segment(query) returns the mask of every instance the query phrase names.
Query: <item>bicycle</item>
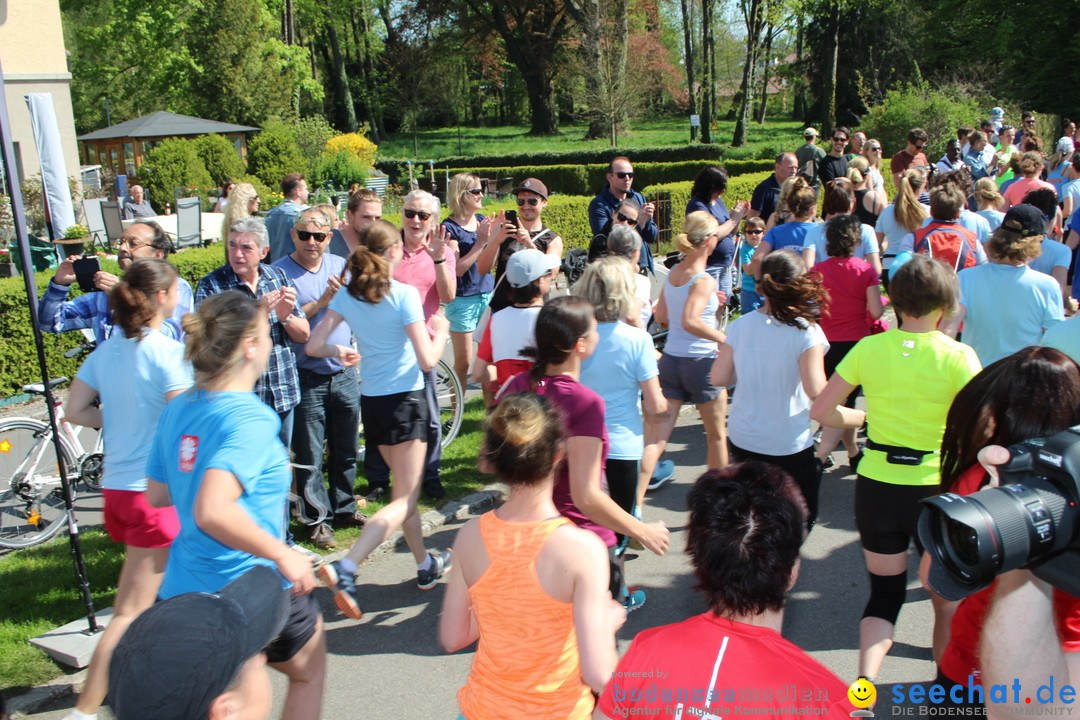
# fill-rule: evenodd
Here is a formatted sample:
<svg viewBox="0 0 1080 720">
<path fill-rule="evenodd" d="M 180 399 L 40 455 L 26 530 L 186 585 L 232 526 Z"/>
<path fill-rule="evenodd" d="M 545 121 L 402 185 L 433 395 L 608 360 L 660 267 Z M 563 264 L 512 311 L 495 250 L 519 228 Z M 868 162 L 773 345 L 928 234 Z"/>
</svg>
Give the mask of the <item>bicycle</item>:
<svg viewBox="0 0 1080 720">
<path fill-rule="evenodd" d="M 440 359 L 436 367 L 436 394 L 440 410 L 440 418 L 442 429 L 441 447 L 446 448 L 456 438 L 460 431 L 464 412 L 465 398 L 465 392 L 460 380 L 453 368 L 444 360 Z M 361 420 L 358 430 L 358 449 L 357 456 L 358 462 L 362 462 L 365 452 L 363 425 Z"/>
<path fill-rule="evenodd" d="M 64 500 L 52 428 L 47 422 L 25 417 L 13 417 L 0 422 L 0 548 L 18 549 L 42 543 L 54 536 L 67 523 L 68 513 Z M 81 482 L 91 489 L 100 489 L 103 469 L 103 438 L 100 431 L 88 452 L 79 436 L 80 430 L 75 430 L 64 414 L 62 402 L 54 396 L 54 409 L 60 433 L 61 457 L 75 496 L 75 482 Z M 45 395 L 44 383 L 34 383 L 22 387 L 24 393 L 34 395 Z M 50 378 L 49 387 L 53 388 L 68 382 L 68 377 Z"/>
</svg>

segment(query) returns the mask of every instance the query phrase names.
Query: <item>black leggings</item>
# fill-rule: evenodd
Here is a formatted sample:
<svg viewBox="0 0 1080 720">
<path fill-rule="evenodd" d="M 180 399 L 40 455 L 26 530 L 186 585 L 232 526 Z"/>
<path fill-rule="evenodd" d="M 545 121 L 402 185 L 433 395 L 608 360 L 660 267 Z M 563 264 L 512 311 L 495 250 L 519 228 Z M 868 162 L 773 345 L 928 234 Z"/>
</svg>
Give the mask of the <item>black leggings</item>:
<svg viewBox="0 0 1080 720">
<path fill-rule="evenodd" d="M 791 475 L 803 494 L 808 510 L 807 528 L 812 528 L 818 513 L 818 498 L 823 466 L 816 459 L 813 445 L 797 453 L 779 456 L 761 454 L 740 448 L 729 440 L 728 444 L 732 462 L 759 461 L 771 464 L 782 469 Z"/>
<path fill-rule="evenodd" d="M 608 458 L 606 462 L 605 471 L 609 495 L 619 507 L 628 513 L 632 513 L 636 497 L 639 474 L 639 460 L 621 460 Z M 616 547 L 622 543 L 625 536 L 616 534 Z"/>
</svg>

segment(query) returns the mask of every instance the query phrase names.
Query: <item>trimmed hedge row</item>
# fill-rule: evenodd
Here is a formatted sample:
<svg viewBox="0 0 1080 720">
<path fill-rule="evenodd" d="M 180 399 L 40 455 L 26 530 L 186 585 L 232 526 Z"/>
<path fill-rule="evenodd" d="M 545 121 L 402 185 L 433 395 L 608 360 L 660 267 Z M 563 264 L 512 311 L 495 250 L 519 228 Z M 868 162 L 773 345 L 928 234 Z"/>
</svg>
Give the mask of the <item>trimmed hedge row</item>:
<svg viewBox="0 0 1080 720">
<path fill-rule="evenodd" d="M 615 157 L 622 155 L 630 158 L 635 162 L 719 161 L 724 157 L 726 146 L 696 143 L 681 146 L 638 148 L 609 148 L 482 155 L 476 156 L 451 156 L 436 160 L 436 166 L 454 169 L 477 166 L 500 167 L 525 165 L 608 164 Z M 374 164 L 380 170 L 389 174 L 399 166 L 406 164 L 407 159 L 383 158 Z"/>
<path fill-rule="evenodd" d="M 0 374 L 0 397 L 10 397 L 22 394 L 21 386 L 41 381 L 23 278 L 18 277 L 0 279 Z M 65 352 L 85 342 L 83 335 L 77 332 L 67 332 L 59 334 L 44 333 L 44 341 L 48 370 L 53 377 L 62 375 L 72 378 L 82 362 L 81 358 L 64 358 Z M 224 263 L 224 251 L 221 244 L 207 248 L 190 249 L 170 257 L 170 261 L 177 269 L 179 274 L 194 286 L 203 276 Z M 53 274 L 52 269 L 35 273 L 35 282 L 39 299 L 44 292 Z M 119 273 L 116 261 L 101 259 L 102 270 Z M 72 288 L 70 298 L 81 294 L 77 287 Z"/>
<path fill-rule="evenodd" d="M 470 172 L 485 176 L 496 174 L 500 177 L 511 177 L 517 182 L 531 176 L 542 180 L 551 192 L 562 195 L 593 196 L 606 184 L 607 164 L 562 164 L 558 165 L 529 165 L 494 167 L 484 167 L 476 166 L 457 169 L 457 172 Z M 642 163 L 634 163 L 636 189 L 661 184 L 691 180 L 704 168 L 713 163 L 699 161 Z M 773 160 L 740 160 L 720 165 L 732 176 L 736 176 L 768 170 L 772 172 L 774 164 Z"/>
</svg>

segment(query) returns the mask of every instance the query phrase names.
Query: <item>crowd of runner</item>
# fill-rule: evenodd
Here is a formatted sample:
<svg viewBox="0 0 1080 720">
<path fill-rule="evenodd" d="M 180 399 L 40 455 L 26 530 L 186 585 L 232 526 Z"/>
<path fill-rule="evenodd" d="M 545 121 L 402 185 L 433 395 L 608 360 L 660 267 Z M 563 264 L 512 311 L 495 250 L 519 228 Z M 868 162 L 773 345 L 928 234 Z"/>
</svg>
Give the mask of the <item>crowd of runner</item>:
<svg viewBox="0 0 1080 720">
<path fill-rule="evenodd" d="M 1027 114 L 1017 133 L 995 111 L 979 130 L 963 127 L 938 163 L 925 157 L 926 132 L 916 127 L 884 173 L 881 142 L 838 126 L 825 152 L 811 127 L 795 153 L 782 153 L 749 202 L 725 205 L 728 176 L 716 166 L 698 174 L 659 296 L 650 291 L 657 268 L 655 206 L 633 188 L 633 163 L 618 156 L 590 209 L 589 262 L 566 296 L 551 291 L 564 256 L 563 239 L 542 220 L 550 190 L 534 177 L 513 188 L 517 211 L 483 215 L 484 184 L 476 174 L 460 173 L 448 184 L 446 221 L 436 196 L 416 189 L 404 197 L 400 229 L 383 220 L 380 196 L 362 188 L 350 194 L 343 223 L 333 207 L 308 207 L 305 178 L 291 173 L 281 183 L 285 202 L 257 219 L 243 183 L 232 188 L 225 264 L 190 288 L 165 261 L 169 240 L 153 221 L 135 220 L 118 243 L 122 278 L 100 271 L 94 281 L 104 291 L 66 300 L 74 276 L 71 257 L 61 265 L 40 304 L 40 323 L 47 332 L 92 328 L 100 343 L 76 376 L 67 410 L 71 421 L 105 429 L 105 527 L 127 549 L 112 622 L 98 646 L 72 720 L 92 719 L 107 696 L 118 717 L 266 717 L 265 662 L 290 678 L 282 718 L 319 718 L 327 658 L 321 613 L 311 594 L 319 576 L 346 617 L 361 618 L 365 591 L 355 583 L 359 563 L 399 528 L 412 552 L 422 591 L 449 575 L 439 635 L 448 652 L 479 642 L 472 670 L 459 698 L 464 719 L 621 717 L 659 707 L 707 717 L 722 661 L 725 687 L 770 678 L 831 689 L 835 712 L 848 712 L 843 681 L 779 636 L 784 597 L 797 578 L 799 547 L 819 516 L 818 487 L 841 441 L 856 479 L 854 515 L 869 575 L 870 597 L 860 621 L 859 675 L 874 680 L 886 659 L 907 589 L 907 559 L 923 498 L 947 490 L 970 494 L 990 480 L 974 457 L 981 447 L 1055 432 L 1080 421 L 1080 341 L 1072 274 L 1080 232 L 1080 141 L 1071 122 L 1048 158 Z M 671 478 L 675 466 L 662 458 L 683 403 L 698 408 L 709 469 L 691 490 L 688 551 L 710 611 L 683 623 L 641 632 L 620 664 L 614 634 L 648 592 L 627 582 L 623 557 L 631 543 L 662 556 L 669 548 L 669 529 L 649 516 L 646 494 Z M 477 381 L 489 412 L 478 464 L 509 486 L 505 503 L 459 530 L 454 549 L 427 550 L 417 508 L 421 491 L 440 499 L 441 435 L 435 369 L 449 342 L 461 381 Z M 979 644 L 993 588 L 956 604 L 931 591 L 936 624 L 928 636 L 946 689 L 980 673 Z M 288 531 L 295 516 L 317 548 L 336 547 L 334 527 L 364 527 L 342 559 L 317 567 Z M 707 689 L 696 696 L 652 699 L 633 681 L 635 664 L 675 668 L 670 687 Z M 1080 639 L 1077 601 L 1061 594 L 1053 599 L 1064 650 Z M 236 653 L 206 650 L 213 635 L 183 632 L 193 615 L 220 620 Z M 361 421 L 368 500 L 386 504 L 369 518 L 355 495 Z M 725 306 L 738 294 L 742 315 L 724 327 Z M 661 353 L 646 326 L 667 330 Z M 1032 414 L 1033 396 L 1049 400 Z"/>
</svg>

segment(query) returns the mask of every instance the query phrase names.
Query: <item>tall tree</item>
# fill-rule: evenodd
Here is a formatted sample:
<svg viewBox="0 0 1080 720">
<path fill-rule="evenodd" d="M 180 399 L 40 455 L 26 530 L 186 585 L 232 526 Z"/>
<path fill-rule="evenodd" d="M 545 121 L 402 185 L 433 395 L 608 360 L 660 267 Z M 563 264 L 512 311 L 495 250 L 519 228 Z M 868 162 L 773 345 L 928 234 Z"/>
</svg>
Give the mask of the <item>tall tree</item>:
<svg viewBox="0 0 1080 720">
<path fill-rule="evenodd" d="M 711 143 L 711 126 L 716 105 L 716 65 L 715 60 L 712 28 L 713 24 L 713 0 L 702 0 L 702 54 L 703 78 L 701 112 L 701 139 L 703 143 Z"/>
<path fill-rule="evenodd" d="M 689 109 L 691 115 L 695 115 L 697 106 L 694 73 L 693 22 L 692 13 L 694 5 L 690 0 L 680 0 L 684 50 L 683 59 L 686 73 Z"/>
</svg>

